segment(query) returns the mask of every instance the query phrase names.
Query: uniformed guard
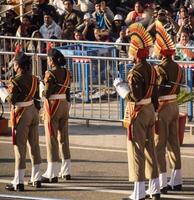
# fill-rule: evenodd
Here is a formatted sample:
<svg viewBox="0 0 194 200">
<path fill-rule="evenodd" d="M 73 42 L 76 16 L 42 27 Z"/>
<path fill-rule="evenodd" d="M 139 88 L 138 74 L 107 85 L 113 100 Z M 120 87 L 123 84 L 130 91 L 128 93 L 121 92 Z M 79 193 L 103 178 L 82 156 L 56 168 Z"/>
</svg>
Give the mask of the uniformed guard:
<svg viewBox="0 0 194 200">
<path fill-rule="evenodd" d="M 129 181 L 134 181 L 134 190 L 131 196 L 123 199 L 144 200 L 145 198 L 145 182 L 146 178 L 150 180 L 149 184 L 148 193 L 154 200 L 160 199 L 160 192 L 158 174 L 157 162 L 155 154 L 154 143 L 154 134 L 155 114 L 155 110 L 154 106 L 157 107 L 157 96 L 154 96 L 157 88 L 155 85 L 156 83 L 156 73 L 154 67 L 152 67 L 147 63 L 146 58 L 149 54 L 149 48 L 153 43 L 152 38 L 142 25 L 138 23 L 133 23 L 128 29 L 130 35 L 131 43 L 130 41 L 129 53 L 133 56 L 135 60 L 135 64 L 128 74 L 128 94 L 122 85 L 123 84 L 120 80 L 116 79 L 114 83 L 118 92 L 118 86 L 123 89 L 120 91 L 126 95 L 121 94 L 127 101 L 126 109 L 125 112 L 124 125 L 128 130 L 128 136 L 127 141 L 128 145 L 128 157 L 129 177 Z"/>
<path fill-rule="evenodd" d="M 58 176 L 66 179 L 67 180 L 71 179 L 71 165 L 69 144 L 68 127 L 69 110 L 70 100 L 70 84 L 71 80 L 70 73 L 64 66 L 66 63 L 64 56 L 57 50 L 52 48 L 48 50 L 48 64 L 51 69 L 45 72 L 45 76 L 44 81 L 45 87 L 43 92 L 44 100 L 45 122 L 45 128 L 47 151 L 47 161 L 48 163 L 46 172 L 42 176 L 42 182 L 48 183 L 53 182 L 58 182 Z M 62 161 L 61 169 L 59 173 L 59 161 L 60 163 L 59 151 Z"/>
<path fill-rule="evenodd" d="M 8 92 L 6 96 L 6 100 L 11 104 L 12 137 L 13 141 L 15 156 L 15 175 L 13 180 L 10 184 L 6 185 L 6 190 L 17 191 L 24 191 L 24 177 L 26 165 L 25 161 L 26 157 L 26 153 L 27 141 L 32 165 L 31 184 L 36 187 L 41 187 L 40 165 L 41 161 L 39 142 L 38 126 L 39 122 L 38 112 L 40 108 L 39 98 L 38 83 L 38 79 L 34 76 L 29 74 L 28 70 L 30 63 L 28 56 L 23 53 L 24 52 L 20 52 L 15 55 L 14 64 L 14 69 L 16 76 L 10 79 L 8 86 Z"/>
<path fill-rule="evenodd" d="M 178 124 L 179 112 L 178 105 L 176 99 L 177 95 L 180 90 L 180 84 L 182 76 L 182 70 L 178 64 L 172 60 L 172 57 L 175 52 L 175 46 L 169 35 L 167 33 L 161 22 L 157 21 L 156 24 L 156 37 L 154 53 L 162 57 L 162 62 L 155 67 L 158 75 L 159 93 L 159 98 L 158 119 L 157 128 L 155 136 L 156 153 L 157 153 L 159 172 L 160 184 L 161 192 L 166 194 L 167 189 L 174 190 L 182 190 L 181 160 L 180 153 L 180 148 L 178 134 Z M 170 163 L 172 171 L 170 180 L 167 186 L 167 180 L 166 157 L 166 146 Z"/>
</svg>

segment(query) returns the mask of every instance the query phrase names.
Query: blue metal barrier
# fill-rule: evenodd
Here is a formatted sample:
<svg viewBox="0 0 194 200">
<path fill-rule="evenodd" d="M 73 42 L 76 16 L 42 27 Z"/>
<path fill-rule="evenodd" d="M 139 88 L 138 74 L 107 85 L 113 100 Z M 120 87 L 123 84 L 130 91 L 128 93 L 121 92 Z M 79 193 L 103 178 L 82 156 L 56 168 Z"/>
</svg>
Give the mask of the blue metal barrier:
<svg viewBox="0 0 194 200">
<path fill-rule="evenodd" d="M 191 68 L 187 68 L 187 80 L 188 88 L 189 92 L 192 92 L 193 82 L 193 72 Z M 191 121 L 193 117 L 193 102 L 191 101 L 189 101 L 187 105 L 188 109 L 188 117 L 189 121 Z"/>
<path fill-rule="evenodd" d="M 73 65 L 77 65 L 78 82 L 79 86 L 79 90 L 84 92 L 84 102 L 89 103 L 90 101 L 90 96 L 89 85 L 91 84 L 90 81 L 89 77 L 93 75 L 94 74 L 90 74 L 90 65 L 92 65 L 96 62 L 95 60 L 91 60 L 88 62 L 82 61 L 82 59 L 76 59 L 76 55 L 77 56 L 99 56 L 103 55 L 103 56 L 108 54 L 110 56 L 115 56 L 116 48 L 113 46 L 104 45 L 88 44 L 78 44 L 74 45 L 71 45 L 61 46 L 56 49 L 60 50 L 63 54 L 65 56 L 70 55 L 74 55 L 75 57 L 75 59 L 69 58 L 68 59 L 68 63 L 72 64 L 68 67 L 71 69 L 72 69 Z M 82 84 L 84 80 L 84 82 L 85 87 L 83 88 Z M 102 65 L 102 63 L 105 63 L 105 60 L 102 60 L 101 64 Z M 83 81 L 82 78 L 83 74 L 84 75 L 84 79 Z M 84 70 L 83 71 L 82 66 L 84 66 Z M 106 67 L 104 64 L 104 68 Z M 103 66 L 101 66 L 102 69 Z M 70 63 L 69 61 L 70 59 Z"/>
</svg>

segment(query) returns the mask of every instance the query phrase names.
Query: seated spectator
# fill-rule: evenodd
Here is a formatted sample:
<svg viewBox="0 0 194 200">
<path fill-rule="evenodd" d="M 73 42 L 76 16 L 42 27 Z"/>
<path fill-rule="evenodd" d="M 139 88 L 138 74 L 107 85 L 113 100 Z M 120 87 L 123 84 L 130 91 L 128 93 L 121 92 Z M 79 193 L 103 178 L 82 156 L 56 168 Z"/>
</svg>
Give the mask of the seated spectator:
<svg viewBox="0 0 194 200">
<path fill-rule="evenodd" d="M 82 23 L 83 14 L 81 12 L 74 9 L 73 8 L 73 1 L 71 0 L 63 0 L 64 8 L 65 9 L 63 14 L 60 16 L 59 23 L 61 27 L 62 27 L 62 26 L 67 20 L 71 20 L 72 21 L 74 26 L 77 27 Z"/>
<path fill-rule="evenodd" d="M 176 20 L 179 26 L 185 25 L 186 18 L 188 20 L 189 15 L 188 10 L 185 6 L 181 6 L 179 9 L 178 13 L 177 14 L 177 19 Z"/>
<path fill-rule="evenodd" d="M 95 41 L 102 42 L 110 42 L 111 41 L 110 38 L 110 32 L 107 30 L 102 29 L 98 27 L 95 27 L 94 31 Z"/>
<path fill-rule="evenodd" d="M 93 18 L 92 17 L 90 13 L 87 13 L 84 15 L 83 22 L 79 27 L 76 28 L 79 30 L 81 30 L 83 35 L 86 40 L 90 41 L 94 41 L 95 39 L 94 33 L 94 29 L 96 26 L 96 20 Z"/>
<path fill-rule="evenodd" d="M 97 23 L 97 25 L 100 29 L 109 30 L 111 29 L 112 17 L 109 16 L 106 10 L 106 8 L 104 11 L 104 7 L 101 6 L 101 4 L 102 0 L 96 0 L 95 6 L 95 10 L 92 14 L 93 18 L 95 18 Z"/>
<path fill-rule="evenodd" d="M 28 43 L 27 51 L 30 52 L 38 53 L 42 53 L 44 48 L 43 46 L 43 42 L 39 41 L 37 41 L 31 40 L 29 44 Z M 32 33 L 31 38 L 42 38 L 42 36 L 39 30 L 36 30 Z"/>
<path fill-rule="evenodd" d="M 128 14 L 125 20 L 126 25 L 130 25 L 132 23 L 140 21 L 145 17 L 143 5 L 140 1 L 137 1 L 134 6 L 134 10 L 128 13 Z"/>
<path fill-rule="evenodd" d="M 0 29 L 8 30 L 8 29 L 13 31 L 12 34 L 15 35 L 16 35 L 16 32 L 21 23 L 20 19 L 15 17 L 19 16 L 15 13 L 15 11 L 11 9 L 12 10 L 8 10 L 5 15 L 5 18 L 1 19 L 1 24 Z"/>
<path fill-rule="evenodd" d="M 188 30 L 182 30 L 181 34 L 180 35 L 180 40 L 178 44 L 176 45 L 177 49 L 176 50 L 176 54 L 175 59 L 178 60 L 189 61 L 194 59 L 194 53 L 193 49 L 188 49 L 183 47 L 194 47 L 194 41 L 190 40 L 189 39 L 189 32 L 186 31 Z"/>
<path fill-rule="evenodd" d="M 194 11 L 189 14 L 188 22 L 186 19 L 183 25 L 181 26 L 180 27 L 180 28 L 177 35 L 178 37 L 177 42 L 180 37 L 180 34 L 184 28 L 185 29 L 190 33 L 190 39 L 194 41 Z"/>
<path fill-rule="evenodd" d="M 123 28 L 125 24 L 124 25 L 123 17 L 121 15 L 117 14 L 118 15 L 115 15 L 112 25 L 111 32 L 111 39 L 113 42 L 116 41 L 117 37 L 118 38 L 120 34 L 120 32 Z"/>
<path fill-rule="evenodd" d="M 51 13 L 45 13 L 44 16 L 44 23 L 40 28 L 39 30 L 43 37 L 44 38 L 48 39 L 52 37 L 53 36 L 57 37 L 59 40 L 61 37 L 62 31 L 59 25 L 57 25 L 50 14 Z"/>
<path fill-rule="evenodd" d="M 73 20 L 67 20 L 67 22 L 66 20 L 62 26 L 62 39 L 69 40 L 73 40 L 74 38 L 74 33 L 75 27 L 72 21 Z"/>
<path fill-rule="evenodd" d="M 81 31 L 79 30 L 75 30 L 74 33 L 74 39 L 78 41 L 84 40 L 84 37 Z"/>
<path fill-rule="evenodd" d="M 124 28 L 120 31 L 119 38 L 117 38 L 116 42 L 117 44 L 122 43 L 128 43 L 129 45 L 130 40 L 128 36 L 126 34 L 126 28 Z M 128 52 L 129 46 L 123 45 L 117 45 L 116 47 L 119 53 L 118 52 L 118 56 L 122 58 L 124 57 L 128 57 Z"/>
<path fill-rule="evenodd" d="M 33 25 L 32 24 L 30 20 L 30 17 L 26 15 L 24 16 L 23 16 L 21 25 L 19 26 L 16 33 L 16 37 L 31 37 L 32 33 L 39 27 L 37 27 Z"/>
</svg>

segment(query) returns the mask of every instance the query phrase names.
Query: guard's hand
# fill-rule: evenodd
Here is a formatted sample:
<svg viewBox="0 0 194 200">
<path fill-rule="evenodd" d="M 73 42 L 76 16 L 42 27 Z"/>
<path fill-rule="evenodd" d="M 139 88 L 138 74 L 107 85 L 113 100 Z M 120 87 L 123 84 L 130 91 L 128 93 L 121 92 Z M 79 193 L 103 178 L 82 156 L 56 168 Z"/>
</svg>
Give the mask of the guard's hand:
<svg viewBox="0 0 194 200">
<path fill-rule="evenodd" d="M 43 98 L 44 85 L 42 81 L 40 81 L 39 86 L 39 94 L 40 98 Z"/>
<path fill-rule="evenodd" d="M 116 87 L 118 84 L 123 82 L 124 81 L 120 78 L 115 78 L 114 82 L 113 83 L 114 86 Z"/>
</svg>

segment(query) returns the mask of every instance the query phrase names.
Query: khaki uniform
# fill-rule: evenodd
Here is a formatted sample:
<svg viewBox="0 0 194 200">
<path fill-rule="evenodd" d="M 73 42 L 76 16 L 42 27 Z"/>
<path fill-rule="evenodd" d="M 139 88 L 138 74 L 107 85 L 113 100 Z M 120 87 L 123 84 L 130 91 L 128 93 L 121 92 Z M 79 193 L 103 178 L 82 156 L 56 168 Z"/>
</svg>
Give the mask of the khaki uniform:
<svg viewBox="0 0 194 200">
<path fill-rule="evenodd" d="M 156 132 L 155 137 L 156 153 L 157 153 L 159 173 L 164 173 L 167 171 L 166 166 L 166 146 L 170 163 L 170 167 L 173 169 L 180 169 L 181 167 L 180 148 L 178 134 L 178 125 L 179 111 L 177 101 L 176 103 L 176 95 L 175 98 L 165 101 L 158 101 L 160 103 L 158 111 L 158 129 Z M 159 100 L 160 100 L 160 97 L 164 97 L 170 95 L 178 94 L 180 90 L 180 86 L 179 86 L 171 82 L 176 82 L 180 83 L 180 79 L 178 80 L 177 78 L 180 68 L 177 63 L 176 63 L 170 58 L 166 58 L 156 67 L 159 77 L 159 84 L 162 84 L 159 88 Z M 171 87 L 164 87 L 164 85 L 171 85 Z M 174 89 L 172 92 L 172 87 Z"/>
<path fill-rule="evenodd" d="M 28 142 L 28 147 L 32 165 L 31 167 L 38 166 L 38 170 L 41 162 L 39 143 L 38 125 L 39 123 L 38 111 L 40 108 L 40 104 L 37 100 L 39 99 L 38 86 L 36 84 L 34 99 L 30 106 L 25 106 L 23 111 L 15 127 L 14 143 L 15 161 L 15 171 L 22 170 L 26 168 L 26 162 L 25 164 L 26 154 L 26 146 Z M 26 73 L 24 74 L 18 75 L 14 78 L 10 80 L 8 87 L 9 95 L 7 99 L 12 105 L 14 112 L 12 113 L 16 113 L 18 109 L 23 109 L 22 103 L 25 103 L 26 99 L 30 92 L 32 87 L 32 76 Z M 34 76 L 34 80 L 38 82 L 38 81 Z M 35 179 L 39 179 L 37 174 Z M 32 181 L 37 181 L 31 177 Z M 13 184 L 18 184 L 20 181 L 18 182 Z M 30 101 L 33 99 L 27 99 Z M 37 169 L 37 173 L 39 173 Z"/>
<path fill-rule="evenodd" d="M 155 121 L 155 115 L 154 106 L 157 107 L 157 97 L 153 95 L 156 91 L 156 89 L 154 86 L 150 96 L 146 97 L 146 94 L 150 86 L 151 72 L 151 66 L 145 61 L 147 60 L 142 60 L 141 62 L 135 65 L 128 75 L 128 80 L 130 91 L 128 99 L 131 104 L 135 104 L 134 110 L 136 110 L 136 116 L 132 118 L 130 130 L 128 130 L 129 135 L 128 136 L 128 152 L 129 174 L 129 180 L 135 182 L 140 182 L 145 181 L 146 178 L 151 179 L 157 178 L 158 174 L 157 163 L 154 148 L 154 134 L 153 130 Z M 137 104 L 145 98 L 151 98 L 152 100 L 150 102 L 140 105 Z"/>
<path fill-rule="evenodd" d="M 69 143 L 68 128 L 68 123 L 69 113 L 68 102 L 70 102 L 70 82 L 64 87 L 66 87 L 65 92 L 65 97 L 61 99 L 59 99 L 59 103 L 57 107 L 52 116 L 49 116 L 47 112 L 45 112 L 45 130 L 47 150 L 47 159 L 48 163 L 51 163 L 52 168 L 50 171 L 47 167 L 47 171 L 43 176 L 47 178 L 52 178 L 58 176 L 59 171 L 54 169 L 56 169 L 52 163 L 56 163 L 60 162 L 60 158 L 61 156 L 62 161 L 69 160 L 71 156 L 70 155 Z M 58 94 L 67 77 L 67 72 L 69 75 L 69 71 L 65 69 L 60 67 L 56 67 L 49 71 L 46 71 L 45 76 L 44 83 L 45 81 L 45 89 L 43 93 L 43 96 L 47 99 L 50 106 L 51 107 L 56 103 L 56 99 L 50 99 L 52 96 Z M 51 123 L 53 129 L 49 130 L 48 124 Z M 60 152 L 60 157 L 59 158 L 59 154 Z"/>
</svg>

